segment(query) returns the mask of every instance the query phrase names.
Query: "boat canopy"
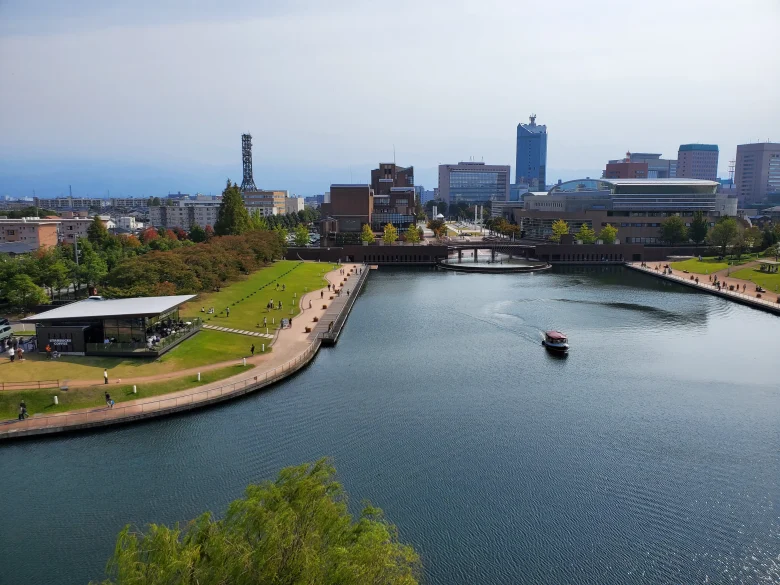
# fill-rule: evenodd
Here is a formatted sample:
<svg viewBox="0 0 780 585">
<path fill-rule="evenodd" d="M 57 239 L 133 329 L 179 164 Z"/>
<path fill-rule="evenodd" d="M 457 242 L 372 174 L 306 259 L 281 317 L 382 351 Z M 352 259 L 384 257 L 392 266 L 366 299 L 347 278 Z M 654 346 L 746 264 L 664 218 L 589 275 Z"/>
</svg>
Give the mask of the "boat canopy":
<svg viewBox="0 0 780 585">
<path fill-rule="evenodd" d="M 544 333 L 549 339 L 556 340 L 566 340 L 566 336 L 562 333 L 557 331 L 548 331 Z"/>
</svg>

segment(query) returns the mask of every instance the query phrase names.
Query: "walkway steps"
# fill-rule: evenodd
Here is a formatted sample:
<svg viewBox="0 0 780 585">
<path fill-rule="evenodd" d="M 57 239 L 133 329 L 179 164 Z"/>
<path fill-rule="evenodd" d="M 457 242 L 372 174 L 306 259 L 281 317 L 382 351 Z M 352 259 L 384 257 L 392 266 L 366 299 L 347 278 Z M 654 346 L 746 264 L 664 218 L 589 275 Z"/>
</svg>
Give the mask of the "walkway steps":
<svg viewBox="0 0 780 585">
<path fill-rule="evenodd" d="M 203 325 L 202 328 L 205 329 L 238 334 L 249 336 L 259 337 L 267 339 L 273 339 L 275 335 L 256 332 L 242 330 L 232 329 L 224 327 L 209 325 Z"/>
</svg>

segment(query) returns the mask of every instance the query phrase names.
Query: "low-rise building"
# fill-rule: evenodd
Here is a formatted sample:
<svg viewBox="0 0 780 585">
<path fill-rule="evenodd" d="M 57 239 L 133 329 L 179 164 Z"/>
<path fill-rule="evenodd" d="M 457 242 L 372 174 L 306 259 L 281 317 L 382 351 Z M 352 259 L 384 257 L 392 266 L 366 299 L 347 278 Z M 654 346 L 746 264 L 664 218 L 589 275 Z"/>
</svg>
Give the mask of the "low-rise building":
<svg viewBox="0 0 780 585">
<path fill-rule="evenodd" d="M 217 220 L 220 202 L 216 201 L 202 202 L 182 200 L 176 200 L 174 205 L 155 206 L 149 207 L 149 222 L 152 227 L 168 229 L 180 228 L 188 232 L 195 225 L 205 228 L 207 226 L 214 226 Z"/>
<path fill-rule="evenodd" d="M 328 237 L 337 233 L 348 233 L 357 234 L 361 231 L 364 224 L 371 224 L 374 211 L 374 192 L 370 185 L 364 184 L 335 184 L 331 186 L 330 191 L 321 207 L 322 213 L 322 227 L 321 232 L 323 236 Z"/>
<path fill-rule="evenodd" d="M 104 208 L 110 205 L 109 200 L 105 199 L 84 197 L 67 197 L 47 198 L 33 197 L 34 206 L 46 209 L 59 210 L 68 209 L 72 210 L 77 209 L 83 209 Z"/>
<path fill-rule="evenodd" d="M 284 215 L 286 212 L 288 193 L 286 190 L 257 190 L 255 191 L 246 191 L 242 193 L 245 205 L 248 209 L 257 208 L 262 208 L 275 207 L 278 215 Z"/>
<path fill-rule="evenodd" d="M 17 243 L 16 252 L 21 251 L 20 244 L 24 246 L 29 251 L 56 246 L 58 242 L 58 232 L 59 222 L 44 220 L 37 218 L 22 218 L 20 219 L 0 219 L 0 244 L 11 243 Z"/>
<path fill-rule="evenodd" d="M 712 226 L 721 216 L 737 216 L 737 197 L 718 193 L 718 182 L 690 179 L 612 179 L 590 180 L 586 179 L 561 183 L 545 194 L 525 194 L 524 207 L 513 209 L 513 216 L 526 237 L 547 239 L 552 233 L 552 224 L 560 218 L 568 223 L 571 233 L 576 233 L 583 224 L 598 232 L 609 223 L 618 229 L 618 238 L 627 243 L 660 244 L 660 224 L 667 216 L 680 215 L 688 225 L 697 211 L 704 212 Z"/>
<path fill-rule="evenodd" d="M 117 227 L 123 230 L 130 231 L 134 231 L 142 228 L 142 223 L 138 221 L 135 217 L 129 216 L 122 216 L 116 219 Z"/>
<path fill-rule="evenodd" d="M 487 165 L 483 162 L 459 162 L 461 163 L 439 165 L 439 197 L 449 204 L 458 204 L 477 205 L 495 201 L 508 201 L 510 193 L 510 167 L 506 165 Z"/>
<path fill-rule="evenodd" d="M 79 238 L 87 238 L 89 226 L 93 223 L 93 219 L 76 217 L 72 218 L 62 218 L 47 220 L 59 224 L 59 240 L 64 243 L 73 244 Z"/>
<path fill-rule="evenodd" d="M 297 197 L 287 197 L 285 200 L 285 213 L 297 213 L 304 210 L 305 206 L 304 197 Z"/>
</svg>

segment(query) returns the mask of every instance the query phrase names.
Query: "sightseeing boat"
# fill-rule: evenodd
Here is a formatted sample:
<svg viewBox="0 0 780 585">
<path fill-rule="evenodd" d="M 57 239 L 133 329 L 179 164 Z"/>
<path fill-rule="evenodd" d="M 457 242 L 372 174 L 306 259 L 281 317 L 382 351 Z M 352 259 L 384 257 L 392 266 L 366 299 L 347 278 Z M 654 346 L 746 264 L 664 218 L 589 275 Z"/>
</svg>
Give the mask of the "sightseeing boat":
<svg viewBox="0 0 780 585">
<path fill-rule="evenodd" d="M 565 334 L 558 331 L 545 331 L 542 343 L 548 350 L 555 352 L 567 352 L 569 348 L 568 340 Z"/>
</svg>

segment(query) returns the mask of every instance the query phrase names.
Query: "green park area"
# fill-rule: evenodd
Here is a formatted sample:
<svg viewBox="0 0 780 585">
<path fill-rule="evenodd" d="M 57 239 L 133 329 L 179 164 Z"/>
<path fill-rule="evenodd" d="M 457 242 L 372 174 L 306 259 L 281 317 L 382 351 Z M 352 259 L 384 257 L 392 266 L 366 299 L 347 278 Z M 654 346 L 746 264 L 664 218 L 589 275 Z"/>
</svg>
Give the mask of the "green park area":
<svg viewBox="0 0 780 585">
<path fill-rule="evenodd" d="M 695 258 L 678 262 L 674 262 L 670 264 L 671 268 L 675 270 L 686 271 L 697 274 L 711 274 L 729 267 L 728 263 L 724 261 L 719 261 L 714 257 L 705 257 L 700 261 Z"/>
<path fill-rule="evenodd" d="M 102 381 L 103 369 L 108 369 L 111 380 L 157 375 L 249 357 L 251 345 L 255 345 L 256 353 L 261 351 L 264 338 L 210 330 L 202 330 L 157 359 L 97 357 L 91 356 L 63 356 L 56 360 L 47 360 L 44 354 L 26 354 L 24 361 L 11 363 L 8 359 L 0 359 L 0 382 L 20 382 L 42 380 Z M 251 331 L 264 332 L 264 328 L 256 326 L 267 316 L 270 332 L 279 325 L 280 319 L 299 312 L 297 299 L 307 291 L 327 286 L 324 274 L 336 268 L 334 264 L 279 261 L 215 292 L 202 294 L 192 302 L 182 307 L 181 314 L 184 318 L 201 317 L 206 324 Z M 267 310 L 266 305 L 271 298 L 278 307 L 278 301 L 282 300 L 282 309 Z M 201 306 L 207 310 L 213 306 L 216 312 L 212 315 L 201 313 Z M 285 285 L 285 292 L 276 290 L 276 282 Z M 267 342 L 264 350 L 271 351 Z M 230 316 L 226 315 L 229 306 Z"/>
<path fill-rule="evenodd" d="M 89 387 L 71 388 L 66 392 L 56 388 L 0 392 L 0 420 L 17 418 L 20 401 L 24 400 L 29 415 L 47 415 L 66 411 L 105 405 L 105 392 L 108 391 L 115 403 L 157 396 L 200 386 L 231 377 L 250 370 L 254 367 L 251 363 L 246 366 L 237 365 L 211 370 L 203 373 L 199 382 L 196 375 L 145 383 L 136 384 L 137 393 L 133 394 L 133 384 L 107 385 L 98 384 Z M 54 396 L 58 396 L 58 404 L 54 405 Z"/>
<path fill-rule="evenodd" d="M 674 262 L 670 264 L 671 268 L 677 270 L 686 271 L 697 274 L 710 274 L 727 268 L 730 266 L 739 266 L 754 261 L 758 258 L 758 254 L 744 254 L 739 257 L 733 256 L 727 256 L 721 259 L 713 256 L 709 257 L 703 257 L 701 261 L 695 258 L 678 262 Z"/>
<path fill-rule="evenodd" d="M 774 273 L 762 272 L 757 265 L 756 267 L 739 270 L 730 274 L 730 278 L 740 279 L 752 282 L 761 286 L 770 292 L 778 292 L 780 289 L 780 273 Z"/>
</svg>

